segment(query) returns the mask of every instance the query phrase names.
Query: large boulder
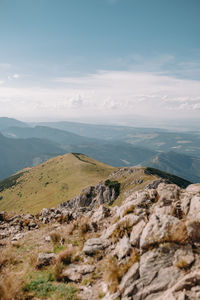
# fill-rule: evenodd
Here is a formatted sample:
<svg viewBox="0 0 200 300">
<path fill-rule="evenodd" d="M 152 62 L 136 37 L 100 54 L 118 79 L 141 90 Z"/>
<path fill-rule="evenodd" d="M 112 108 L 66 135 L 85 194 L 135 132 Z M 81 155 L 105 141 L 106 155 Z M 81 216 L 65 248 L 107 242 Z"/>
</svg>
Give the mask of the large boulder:
<svg viewBox="0 0 200 300">
<path fill-rule="evenodd" d="M 200 183 L 195 183 L 197 184 L 192 184 L 187 187 L 186 190 L 188 192 L 193 194 L 197 194 L 200 193 Z"/>
<path fill-rule="evenodd" d="M 182 244 L 186 243 L 188 241 L 188 237 L 186 227 L 183 221 L 181 221 L 178 219 L 172 216 L 168 215 L 159 215 L 153 214 L 150 218 L 149 222 L 148 223 L 145 227 L 142 233 L 140 240 L 140 247 L 143 248 L 147 248 L 152 245 L 158 244 L 164 242 L 176 242 Z"/>
</svg>

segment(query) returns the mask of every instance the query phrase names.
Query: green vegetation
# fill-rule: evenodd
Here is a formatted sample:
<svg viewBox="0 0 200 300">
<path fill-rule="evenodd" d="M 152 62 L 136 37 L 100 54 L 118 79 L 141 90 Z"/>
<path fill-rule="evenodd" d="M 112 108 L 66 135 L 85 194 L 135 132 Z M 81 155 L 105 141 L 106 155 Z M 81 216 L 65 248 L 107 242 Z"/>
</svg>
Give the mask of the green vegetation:
<svg viewBox="0 0 200 300">
<path fill-rule="evenodd" d="M 117 181 L 112 181 L 108 179 L 108 180 L 105 181 L 105 185 L 109 187 L 114 189 L 117 197 L 118 195 L 119 197 L 120 191 L 120 183 Z"/>
<path fill-rule="evenodd" d="M 18 173 L 14 175 L 9 177 L 10 178 L 5 179 L 2 181 L 0 181 L 0 192 L 1 192 L 6 189 L 11 188 L 11 187 L 16 185 L 20 183 L 20 181 L 18 180 L 24 173 L 25 172 L 21 172 L 19 173 Z"/>
<path fill-rule="evenodd" d="M 145 173 L 147 174 L 156 175 L 162 178 L 167 180 L 172 183 L 176 184 L 181 187 L 184 188 L 185 188 L 190 184 L 192 183 L 184 179 L 171 174 L 167 173 L 163 171 L 160 171 L 160 170 L 148 167 L 145 169 Z"/>
<path fill-rule="evenodd" d="M 44 276 L 40 276 L 35 279 L 32 279 L 29 283 L 24 285 L 23 291 L 26 292 L 33 292 L 36 297 L 48 298 L 51 296 L 56 294 L 57 298 L 57 299 L 76 300 L 75 296 L 78 290 L 74 285 L 70 284 L 61 284 L 63 283 L 56 284 L 51 281 L 54 281 L 54 278 L 47 278 Z"/>
</svg>

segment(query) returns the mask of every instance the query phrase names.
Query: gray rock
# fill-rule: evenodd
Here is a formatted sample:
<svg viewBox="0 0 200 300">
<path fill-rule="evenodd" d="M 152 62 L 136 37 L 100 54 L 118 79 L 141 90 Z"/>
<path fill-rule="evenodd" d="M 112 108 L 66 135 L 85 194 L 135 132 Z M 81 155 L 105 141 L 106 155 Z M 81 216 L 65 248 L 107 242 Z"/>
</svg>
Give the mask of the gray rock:
<svg viewBox="0 0 200 300">
<path fill-rule="evenodd" d="M 81 280 L 83 275 L 85 275 L 89 273 L 91 273 L 95 270 L 95 266 L 91 265 L 81 265 L 71 264 L 67 269 L 63 270 L 61 276 L 64 281 L 72 281 L 77 282 Z"/>
<path fill-rule="evenodd" d="M 83 252 L 88 255 L 92 255 L 96 253 L 98 250 L 102 250 L 106 248 L 108 245 L 108 241 L 105 240 L 101 238 L 91 238 L 93 239 L 88 239 L 85 243 L 83 248 Z"/>
<path fill-rule="evenodd" d="M 200 220 L 200 196 L 194 195 L 196 196 L 193 196 L 190 203 L 190 207 L 188 215 L 188 217 L 193 218 L 198 220 L 199 218 Z"/>
<path fill-rule="evenodd" d="M 122 278 L 122 279 L 119 286 L 119 290 L 122 292 L 128 287 L 137 279 L 139 278 L 139 264 L 137 261 L 136 263 L 132 265 L 132 266 Z"/>
<path fill-rule="evenodd" d="M 139 242 L 140 237 L 143 230 L 146 225 L 146 223 L 143 219 L 140 221 L 134 226 L 133 226 L 130 237 L 130 242 L 132 246 L 137 246 Z"/>
<path fill-rule="evenodd" d="M 180 231 L 181 225 L 181 221 L 178 219 L 172 216 L 168 215 L 159 215 L 153 214 L 150 218 L 149 222 L 148 223 L 145 227 L 142 233 L 140 240 L 140 247 L 143 248 L 147 248 L 151 245 L 158 243 L 167 242 L 167 241 L 172 242 L 178 242 L 180 238 L 181 240 L 181 236 L 179 237 L 177 234 L 178 227 Z"/>
<path fill-rule="evenodd" d="M 128 237 L 126 236 L 124 236 L 118 243 L 115 250 L 115 254 L 116 254 L 119 260 L 120 260 L 124 257 L 129 254 L 132 248 Z"/>
<path fill-rule="evenodd" d="M 38 255 L 37 262 L 37 268 L 41 268 L 45 266 L 47 266 L 55 262 L 56 260 L 56 254 L 52 253 L 41 253 Z"/>
<path fill-rule="evenodd" d="M 106 206 L 101 205 L 94 213 L 91 219 L 91 222 L 97 222 L 97 223 L 106 218 L 110 216 L 110 209 L 105 207 Z"/>
<path fill-rule="evenodd" d="M 187 187 L 186 190 L 188 192 L 194 194 L 200 193 L 200 183 L 195 183 L 197 184 L 192 184 Z"/>
</svg>

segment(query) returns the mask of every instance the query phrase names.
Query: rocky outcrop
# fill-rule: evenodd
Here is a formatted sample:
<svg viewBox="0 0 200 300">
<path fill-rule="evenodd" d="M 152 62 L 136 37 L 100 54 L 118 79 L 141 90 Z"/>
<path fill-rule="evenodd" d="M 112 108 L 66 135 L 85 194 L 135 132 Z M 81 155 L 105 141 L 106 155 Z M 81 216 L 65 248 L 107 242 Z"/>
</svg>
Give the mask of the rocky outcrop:
<svg viewBox="0 0 200 300">
<path fill-rule="evenodd" d="M 1 212 L 0 215 L 0 240 L 11 236 L 12 237 L 12 241 L 16 241 L 20 239 L 24 236 L 24 233 L 28 231 L 38 229 L 39 227 L 39 222 L 35 215 L 29 214 L 23 215 L 25 214 L 15 215 L 15 216 L 7 214 L 6 212 Z"/>
<path fill-rule="evenodd" d="M 119 207 L 108 206 L 117 196 L 116 190 L 111 181 L 106 184 L 100 184 L 95 187 L 90 187 L 84 190 L 80 195 L 56 208 L 42 210 L 38 218 L 31 215 L 23 215 L 8 217 L 5 212 L 0 214 L 0 234 L 12 232 L 11 240 L 17 240 L 23 238 L 27 231 L 38 228 L 41 223 L 47 224 L 55 222 L 62 223 L 62 226 L 71 226 L 76 234 L 68 240 L 77 245 L 79 252 L 71 253 L 77 257 L 61 270 L 60 279 L 64 282 L 74 282 L 80 289 L 80 296 L 84 299 L 98 299 L 98 291 L 103 299 L 141 300 L 182 299 L 198 299 L 200 295 L 200 184 L 191 185 L 184 189 L 162 180 L 148 185 L 144 189 L 130 194 Z M 41 269 L 55 262 L 57 256 L 53 253 L 42 253 L 38 256 L 37 267 Z M 85 218 L 84 228 L 80 231 L 82 218 Z M 76 244 L 73 240 L 77 237 Z M 47 241 L 51 243 L 51 237 Z"/>
</svg>

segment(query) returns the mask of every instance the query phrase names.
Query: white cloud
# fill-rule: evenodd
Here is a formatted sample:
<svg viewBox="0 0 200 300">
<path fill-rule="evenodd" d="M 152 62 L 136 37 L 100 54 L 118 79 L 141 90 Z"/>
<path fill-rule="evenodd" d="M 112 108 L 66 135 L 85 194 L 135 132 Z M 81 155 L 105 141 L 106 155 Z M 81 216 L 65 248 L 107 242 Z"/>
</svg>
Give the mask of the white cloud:
<svg viewBox="0 0 200 300">
<path fill-rule="evenodd" d="M 19 74 L 15 74 L 11 76 L 15 79 L 17 79 L 21 76 Z"/>
<path fill-rule="evenodd" d="M 0 80 L 0 85 L 4 84 L 4 81 L 2 80 Z"/>
<path fill-rule="evenodd" d="M 185 116 L 196 117 L 200 116 L 200 81 L 178 79 L 168 76 L 163 76 L 162 74 L 146 72 L 110 71 L 99 71 L 99 72 L 80 77 L 67 77 L 57 78 L 51 83 L 51 87 L 42 88 L 32 87 L 28 88 L 22 87 L 17 88 L 4 86 L 0 87 L 0 102 L 2 115 L 7 115 L 14 110 L 15 117 L 20 118 L 23 114 L 30 118 L 38 117 L 62 118 L 90 116 L 97 117 L 102 119 L 106 116 L 112 119 L 118 116 L 123 115 L 131 116 L 132 115 L 150 116 L 155 118 L 160 117 L 176 117 Z"/>
</svg>

